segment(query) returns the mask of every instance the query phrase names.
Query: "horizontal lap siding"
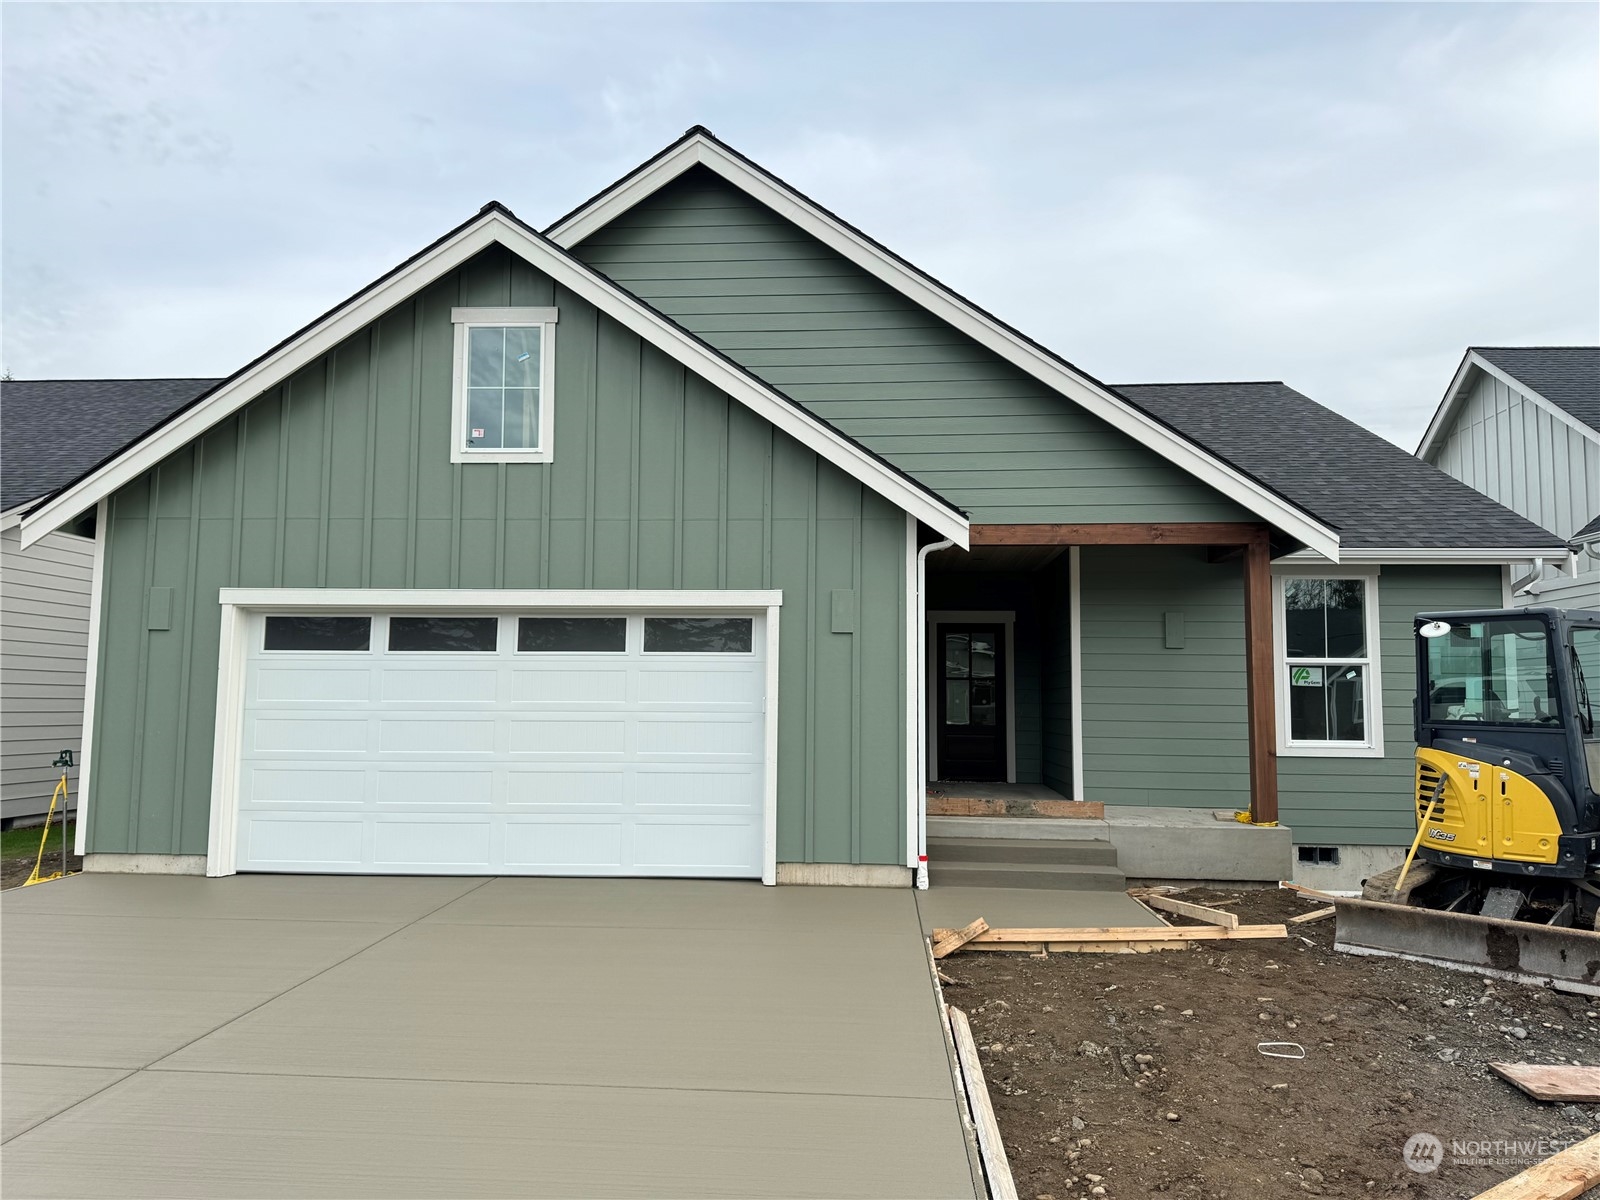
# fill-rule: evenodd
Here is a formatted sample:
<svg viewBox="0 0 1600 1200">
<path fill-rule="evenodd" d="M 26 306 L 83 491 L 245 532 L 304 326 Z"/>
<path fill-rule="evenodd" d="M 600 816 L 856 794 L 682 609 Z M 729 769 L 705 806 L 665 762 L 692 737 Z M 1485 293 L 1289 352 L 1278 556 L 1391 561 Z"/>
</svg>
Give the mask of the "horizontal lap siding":
<svg viewBox="0 0 1600 1200">
<path fill-rule="evenodd" d="M 1414 741 L 1412 706 L 1415 688 L 1413 617 L 1420 611 L 1500 607 L 1502 575 L 1497 567 L 1418 567 L 1384 566 L 1379 577 L 1385 755 L 1383 759 L 1280 758 L 1283 820 L 1294 828 L 1297 842 L 1407 845 L 1415 833 L 1412 804 Z"/>
<path fill-rule="evenodd" d="M 779 860 L 900 864 L 904 860 L 903 687 L 904 514 L 524 263 L 495 248 L 404 304 L 117 494 L 112 500 L 91 850 L 203 854 L 207 841 L 221 587 L 781 589 Z M 557 305 L 555 453 L 552 464 L 461 464 L 449 462 L 453 305 Z M 175 599 L 171 631 L 146 631 L 145 600 L 150 587 L 172 587 Z M 859 633 L 831 633 L 832 590 L 857 593 Z"/>
<path fill-rule="evenodd" d="M 1248 515 L 1226 499 L 958 332 L 708 171 L 697 168 L 662 189 L 576 247 L 576 253 L 835 425 L 968 512 L 974 522 L 1242 520 Z"/>
<path fill-rule="evenodd" d="M 1208 564 L 1203 550 L 1085 547 L 1082 553 L 1084 740 L 1087 798 L 1115 804 L 1236 809 L 1248 806 L 1242 579 L 1238 562 Z M 1280 816 L 1301 843 L 1403 844 L 1414 830 L 1409 811 L 1413 750 L 1411 703 L 1415 688 L 1411 620 L 1417 611 L 1499 606 L 1501 573 L 1494 567 L 1383 567 L 1378 578 L 1385 758 L 1279 757 Z M 1173 611 L 1185 615 L 1185 648 L 1165 648 L 1163 615 Z"/>
<path fill-rule="evenodd" d="M 15 528 L 0 538 L 0 705 L 3 744 L 0 748 L 0 815 L 8 819 L 45 814 L 61 771 L 51 765 L 62 749 L 81 750 L 93 553 L 93 542 L 67 533 L 52 533 L 24 552 Z"/>
</svg>

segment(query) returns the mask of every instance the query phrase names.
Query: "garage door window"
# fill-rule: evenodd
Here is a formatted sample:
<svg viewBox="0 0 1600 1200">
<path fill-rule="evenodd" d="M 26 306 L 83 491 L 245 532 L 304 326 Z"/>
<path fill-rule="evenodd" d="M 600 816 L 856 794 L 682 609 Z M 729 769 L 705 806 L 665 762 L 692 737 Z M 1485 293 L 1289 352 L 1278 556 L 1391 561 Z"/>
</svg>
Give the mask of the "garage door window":
<svg viewBox="0 0 1600 1200">
<path fill-rule="evenodd" d="M 518 652 L 545 653 L 623 653 L 626 649 L 627 618 L 621 617 L 591 618 L 575 617 L 525 617 L 519 619 L 517 647 Z"/>
<path fill-rule="evenodd" d="M 497 648 L 499 619 L 495 617 L 428 616 L 424 617 L 391 617 L 389 623 L 388 650 L 393 651 L 450 652 L 494 652 Z"/>
<path fill-rule="evenodd" d="M 268 651 L 292 652 L 367 651 L 370 647 L 371 618 L 363 616 L 303 616 L 285 615 L 266 617 L 263 648 Z"/>
<path fill-rule="evenodd" d="M 753 644 L 752 621 L 748 618 L 649 617 L 644 619 L 644 639 L 643 648 L 646 653 L 751 653 Z"/>
</svg>

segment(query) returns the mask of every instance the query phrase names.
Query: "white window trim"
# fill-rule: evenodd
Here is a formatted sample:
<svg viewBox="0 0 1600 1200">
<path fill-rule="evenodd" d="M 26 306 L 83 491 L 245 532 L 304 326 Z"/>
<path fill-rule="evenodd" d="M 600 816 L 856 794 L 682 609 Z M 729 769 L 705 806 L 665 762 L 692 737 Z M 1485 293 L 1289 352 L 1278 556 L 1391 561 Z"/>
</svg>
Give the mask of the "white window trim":
<svg viewBox="0 0 1600 1200">
<path fill-rule="evenodd" d="M 929 770 L 928 782 L 936 782 L 939 778 L 937 727 L 938 629 L 941 624 L 993 624 L 1003 626 L 1005 639 L 1004 668 L 1006 672 L 1006 783 L 1017 782 L 1015 651 L 1015 610 L 930 610 L 926 615 L 928 636 L 925 653 L 927 662 L 926 725 L 924 733 L 928 740 L 927 759 Z"/>
<path fill-rule="evenodd" d="M 459 307 L 451 309 L 454 332 L 451 463 L 544 463 L 553 461 L 555 329 L 559 310 L 549 307 Z M 465 444 L 467 424 L 467 352 L 468 330 L 474 327 L 515 327 L 540 329 L 539 419 L 538 446 L 530 448 L 469 449 Z"/>
<path fill-rule="evenodd" d="M 256 622 L 266 613 L 379 612 L 384 615 L 471 608 L 483 613 L 560 613 L 569 615 L 625 609 L 648 610 L 692 609 L 707 615 L 751 615 L 763 617 L 765 658 L 762 883 L 776 885 L 780 622 L 782 590 L 737 591 L 645 590 L 574 590 L 221 588 L 221 629 L 206 875 L 216 877 L 236 874 L 246 658 Z"/>
<path fill-rule="evenodd" d="M 1273 565 L 1273 622 L 1277 752 L 1280 757 L 1344 758 L 1383 758 L 1385 754 L 1379 606 L 1378 567 L 1337 567 L 1279 563 Z M 1366 659 L 1334 660 L 1364 665 L 1366 672 L 1364 703 L 1368 738 L 1364 743 L 1295 741 L 1290 738 L 1289 688 L 1286 668 L 1288 664 L 1286 639 L 1285 580 L 1306 578 L 1361 581 L 1364 585 L 1363 603 L 1367 652 Z"/>
</svg>

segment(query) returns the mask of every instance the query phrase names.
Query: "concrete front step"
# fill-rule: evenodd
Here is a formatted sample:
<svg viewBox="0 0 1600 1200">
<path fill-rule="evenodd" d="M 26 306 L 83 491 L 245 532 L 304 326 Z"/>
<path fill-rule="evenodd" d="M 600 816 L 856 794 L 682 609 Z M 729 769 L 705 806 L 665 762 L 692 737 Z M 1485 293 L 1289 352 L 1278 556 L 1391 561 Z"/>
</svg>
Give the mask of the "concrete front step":
<svg viewBox="0 0 1600 1200">
<path fill-rule="evenodd" d="M 1109 826 L 1106 820 L 996 817 L 939 817 L 930 815 L 927 819 L 927 830 L 930 842 L 935 838 L 972 839 L 1071 841 L 1106 841 Z"/>
<path fill-rule="evenodd" d="M 1052 863 L 1064 865 L 1084 865 L 1117 866 L 1117 851 L 1108 840 L 1063 840 L 978 837 L 940 837 L 929 837 L 928 850 L 931 863 Z"/>
<path fill-rule="evenodd" d="M 1121 891 L 1126 889 L 1126 878 L 1115 866 L 1047 863 L 940 862 L 929 858 L 929 884 L 935 887 L 959 886 L 1022 889 L 1100 891 Z"/>
</svg>

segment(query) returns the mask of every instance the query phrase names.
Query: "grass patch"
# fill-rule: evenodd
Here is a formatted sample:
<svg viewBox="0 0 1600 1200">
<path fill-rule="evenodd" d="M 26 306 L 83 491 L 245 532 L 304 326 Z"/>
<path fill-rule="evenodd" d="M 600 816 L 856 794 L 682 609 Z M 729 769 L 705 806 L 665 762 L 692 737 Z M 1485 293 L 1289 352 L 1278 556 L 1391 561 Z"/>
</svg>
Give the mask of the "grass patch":
<svg viewBox="0 0 1600 1200">
<path fill-rule="evenodd" d="M 32 826 L 0 832 L 0 858 L 8 858 L 37 855 L 43 826 Z M 59 858 L 62 841 L 63 828 L 59 823 L 52 825 L 46 847 L 46 859 Z M 69 838 L 69 854 L 71 849 L 70 839 L 76 822 L 69 822 L 65 828 Z"/>
</svg>

